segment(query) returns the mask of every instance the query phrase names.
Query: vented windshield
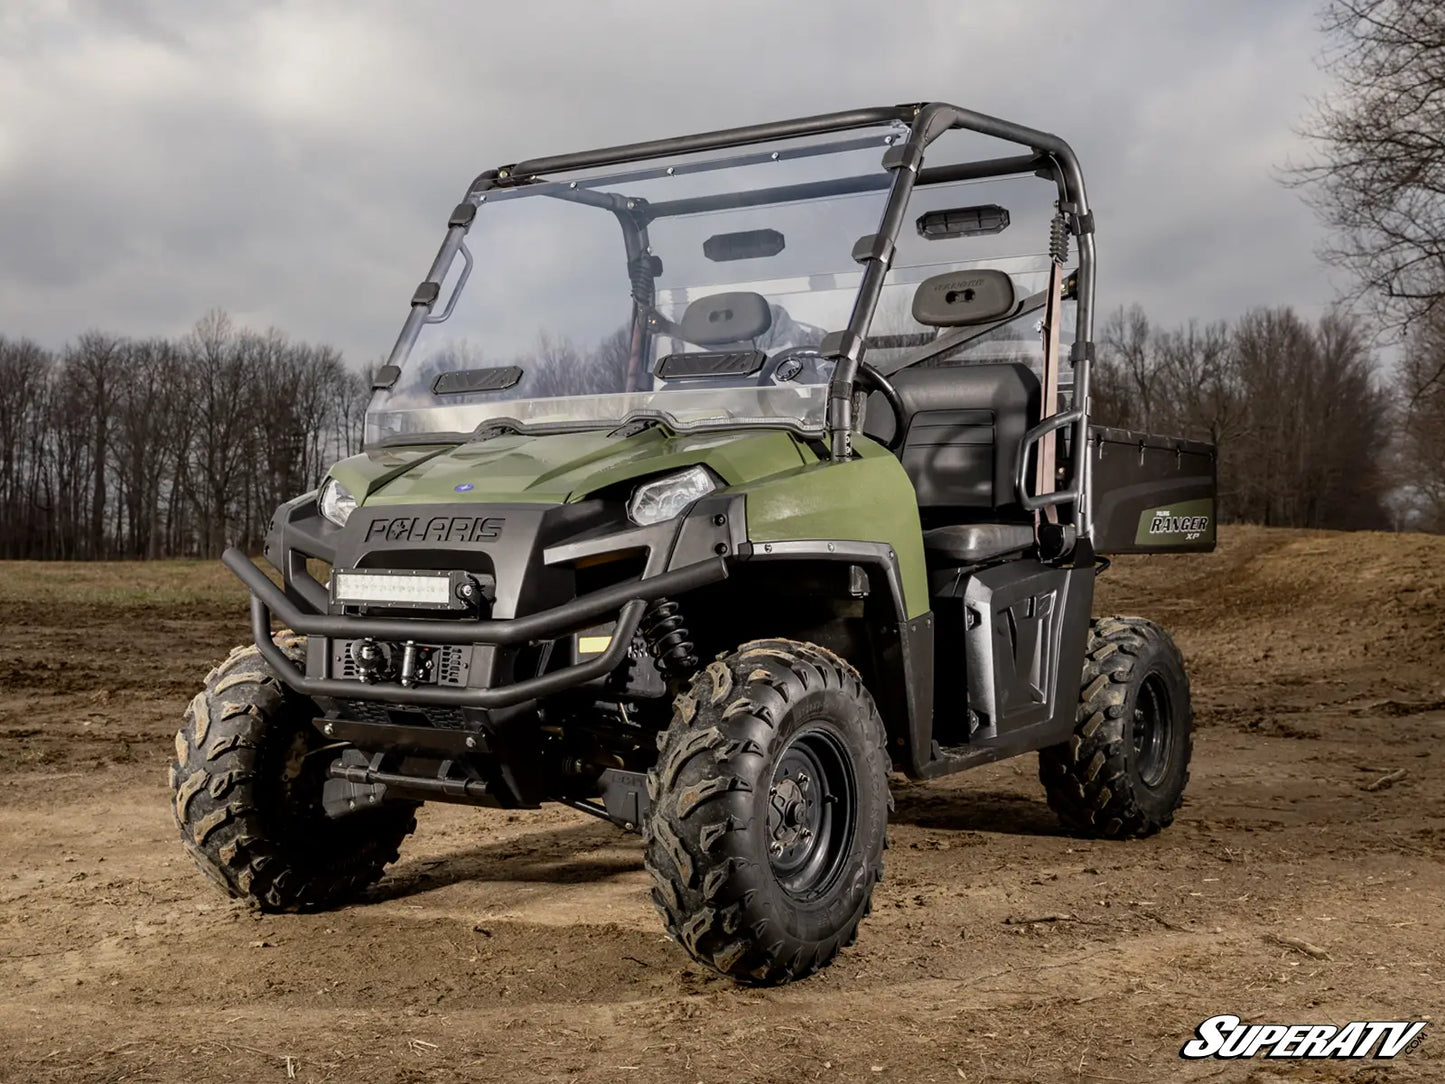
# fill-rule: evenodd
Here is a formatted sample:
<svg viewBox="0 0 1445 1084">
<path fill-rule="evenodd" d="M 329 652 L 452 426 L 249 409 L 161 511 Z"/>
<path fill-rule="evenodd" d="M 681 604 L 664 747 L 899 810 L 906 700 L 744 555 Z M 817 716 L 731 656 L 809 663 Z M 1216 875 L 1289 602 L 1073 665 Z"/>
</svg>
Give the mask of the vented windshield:
<svg viewBox="0 0 1445 1084">
<path fill-rule="evenodd" d="M 778 144 L 700 161 L 695 157 L 610 176 L 496 189 L 472 198 L 478 209 L 463 250 L 451 262 L 429 321 L 421 326 L 393 386 L 374 395 L 367 417 L 367 444 L 452 439 L 500 424 L 525 430 L 583 428 L 653 417 L 679 430 L 748 425 L 783 427 L 806 433 L 823 432 L 831 364 L 817 355 L 824 334 L 846 327 L 861 276 L 851 254 L 854 241 L 877 230 L 890 177 L 881 164 L 886 145 L 907 133 L 901 129 L 876 129 L 829 142 Z"/>
</svg>

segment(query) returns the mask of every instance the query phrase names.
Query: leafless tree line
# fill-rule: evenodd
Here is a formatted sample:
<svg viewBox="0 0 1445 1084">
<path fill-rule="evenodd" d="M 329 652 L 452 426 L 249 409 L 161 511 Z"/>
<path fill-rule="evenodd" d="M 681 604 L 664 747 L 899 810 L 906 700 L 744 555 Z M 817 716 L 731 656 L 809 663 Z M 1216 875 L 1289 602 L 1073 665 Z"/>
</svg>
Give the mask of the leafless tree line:
<svg viewBox="0 0 1445 1084">
<path fill-rule="evenodd" d="M 360 450 L 370 377 L 349 369 L 331 347 L 292 342 L 279 332 L 239 330 L 223 313 L 212 312 L 179 340 L 128 340 L 91 331 L 58 353 L 0 336 L 0 557 L 82 559 L 214 556 L 229 543 L 257 549 L 275 506 L 317 485 L 332 461 Z M 1363 325 L 1336 311 L 1310 324 L 1287 309 L 1258 309 L 1233 322 L 1157 328 L 1138 306 L 1116 311 L 1100 328 L 1094 390 L 1094 417 L 1106 425 L 1207 439 L 1218 445 L 1222 513 L 1230 520 L 1285 526 L 1445 530 L 1445 388 L 1437 378 L 1445 357 L 1445 318 L 1418 323 L 1394 375 L 1376 369 Z M 538 351 L 557 364 L 566 348 Z M 625 356 L 620 338 L 603 353 Z"/>
<path fill-rule="evenodd" d="M 345 366 L 335 348 L 292 341 L 278 331 L 257 332 L 237 328 L 224 313 L 212 311 L 181 339 L 131 340 L 91 331 L 56 353 L 30 342 L 0 337 L 0 558 L 85 559 L 215 556 L 229 543 L 256 549 L 275 506 L 317 484 L 332 461 L 359 450 L 369 379 Z"/>
<path fill-rule="evenodd" d="M 1445 390 L 1431 380 L 1445 356 L 1445 321 L 1433 338 L 1412 336 L 1404 361 L 1394 373 L 1380 369 L 1373 359 L 1366 324 L 1334 310 L 1311 325 L 1286 308 L 1255 310 L 1235 321 L 1158 329 L 1138 306 L 1116 311 L 1100 328 L 1094 394 L 1095 417 L 1105 424 L 1206 439 L 1218 445 L 1221 512 L 1228 519 L 1269 525 L 1349 529 L 1445 529 Z"/>
</svg>

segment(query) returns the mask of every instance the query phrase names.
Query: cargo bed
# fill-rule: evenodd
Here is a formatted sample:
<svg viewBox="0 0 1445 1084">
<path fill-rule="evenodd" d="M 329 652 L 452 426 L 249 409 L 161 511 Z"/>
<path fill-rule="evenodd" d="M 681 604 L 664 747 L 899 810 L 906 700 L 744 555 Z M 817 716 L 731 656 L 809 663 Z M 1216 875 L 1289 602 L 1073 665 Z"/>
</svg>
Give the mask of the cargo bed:
<svg viewBox="0 0 1445 1084">
<path fill-rule="evenodd" d="M 1208 443 L 1091 425 L 1088 440 L 1088 460 L 1093 476 L 1094 549 L 1101 554 L 1213 551 L 1216 539 L 1216 448 Z"/>
</svg>

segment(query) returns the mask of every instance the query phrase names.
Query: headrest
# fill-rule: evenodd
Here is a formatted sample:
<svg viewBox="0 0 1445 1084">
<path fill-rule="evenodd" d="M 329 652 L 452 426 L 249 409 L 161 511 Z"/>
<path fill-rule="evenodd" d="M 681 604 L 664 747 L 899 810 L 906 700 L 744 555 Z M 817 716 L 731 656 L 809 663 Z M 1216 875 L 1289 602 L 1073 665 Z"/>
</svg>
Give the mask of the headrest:
<svg viewBox="0 0 1445 1084">
<path fill-rule="evenodd" d="M 744 342 L 760 337 L 768 331 L 772 323 L 771 311 L 767 300 L 760 294 L 749 292 L 730 292 L 700 298 L 689 304 L 678 325 L 681 338 L 700 347 Z"/>
<path fill-rule="evenodd" d="M 915 292 L 912 303 L 912 315 L 918 323 L 935 327 L 954 327 L 985 323 L 1007 315 L 1014 309 L 1015 297 L 1012 279 L 1004 271 L 984 269 L 949 272 L 933 276 L 920 283 Z"/>
</svg>

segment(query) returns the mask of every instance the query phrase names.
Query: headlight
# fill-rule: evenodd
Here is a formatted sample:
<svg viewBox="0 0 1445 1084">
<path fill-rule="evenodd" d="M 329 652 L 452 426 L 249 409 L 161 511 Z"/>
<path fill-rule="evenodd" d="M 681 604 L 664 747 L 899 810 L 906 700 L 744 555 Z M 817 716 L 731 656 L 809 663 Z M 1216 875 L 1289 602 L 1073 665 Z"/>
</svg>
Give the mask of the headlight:
<svg viewBox="0 0 1445 1084">
<path fill-rule="evenodd" d="M 628 518 L 637 526 L 649 526 L 674 518 L 699 499 L 715 491 L 719 486 L 713 475 L 704 466 L 695 467 L 640 485 L 633 491 L 626 508 Z"/>
<path fill-rule="evenodd" d="M 329 521 L 338 526 L 344 526 L 349 517 L 359 504 L 357 498 L 338 481 L 330 478 L 325 484 L 318 495 L 318 504 L 321 514 Z"/>
</svg>

